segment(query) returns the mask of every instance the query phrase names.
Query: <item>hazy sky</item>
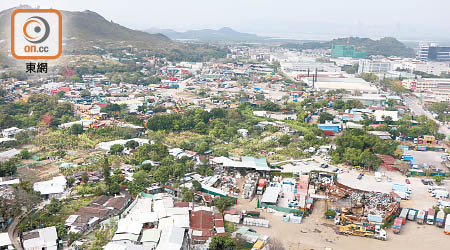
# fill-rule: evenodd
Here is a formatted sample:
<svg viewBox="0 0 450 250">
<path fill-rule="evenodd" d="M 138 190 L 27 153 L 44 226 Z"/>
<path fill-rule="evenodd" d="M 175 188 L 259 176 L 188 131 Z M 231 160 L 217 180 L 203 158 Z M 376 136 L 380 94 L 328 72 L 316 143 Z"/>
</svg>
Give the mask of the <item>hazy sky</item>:
<svg viewBox="0 0 450 250">
<path fill-rule="evenodd" d="M 375 38 L 386 36 L 393 36 L 406 40 L 450 40 L 450 0 L 370 0 L 316 0 L 312 1 L 294 0 L 137 0 L 0 0 L 0 10 L 24 4 L 28 4 L 34 7 L 38 5 L 42 8 L 52 8 L 75 11 L 91 10 L 96 12 L 108 19 L 130 28 L 138 29 L 157 28 L 168 28 L 180 31 L 191 29 L 230 27 L 239 31 L 292 38 L 327 39 L 337 36 L 367 36 Z"/>
</svg>

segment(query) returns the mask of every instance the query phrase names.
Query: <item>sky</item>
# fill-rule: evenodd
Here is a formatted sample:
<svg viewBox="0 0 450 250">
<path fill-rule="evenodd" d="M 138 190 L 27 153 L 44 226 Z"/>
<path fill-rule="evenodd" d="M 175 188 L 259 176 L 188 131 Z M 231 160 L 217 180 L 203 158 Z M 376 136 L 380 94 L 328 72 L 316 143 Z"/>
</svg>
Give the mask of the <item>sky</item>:
<svg viewBox="0 0 450 250">
<path fill-rule="evenodd" d="M 0 10 L 26 4 L 36 7 L 76 11 L 92 10 L 108 19 L 130 28 L 142 30 L 151 28 L 170 29 L 181 31 L 196 29 L 230 27 L 238 31 L 285 38 L 306 39 L 331 39 L 337 37 L 355 36 L 376 38 L 391 36 L 404 40 L 420 41 L 450 41 L 450 16 L 448 12 L 450 8 L 450 0 L 379 0 L 373 1 L 359 0 L 243 0 L 112 0 L 0 0 Z"/>
</svg>

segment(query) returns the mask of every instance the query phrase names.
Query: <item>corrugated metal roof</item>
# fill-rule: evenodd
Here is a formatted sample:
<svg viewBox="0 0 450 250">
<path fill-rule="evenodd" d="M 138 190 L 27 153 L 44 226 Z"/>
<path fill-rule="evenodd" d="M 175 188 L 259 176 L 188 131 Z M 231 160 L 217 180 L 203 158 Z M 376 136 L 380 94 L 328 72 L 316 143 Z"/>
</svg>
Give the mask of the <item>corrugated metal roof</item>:
<svg viewBox="0 0 450 250">
<path fill-rule="evenodd" d="M 162 230 L 154 228 L 150 229 L 145 229 L 142 234 L 142 238 L 141 238 L 140 242 L 159 242 Z"/>
</svg>

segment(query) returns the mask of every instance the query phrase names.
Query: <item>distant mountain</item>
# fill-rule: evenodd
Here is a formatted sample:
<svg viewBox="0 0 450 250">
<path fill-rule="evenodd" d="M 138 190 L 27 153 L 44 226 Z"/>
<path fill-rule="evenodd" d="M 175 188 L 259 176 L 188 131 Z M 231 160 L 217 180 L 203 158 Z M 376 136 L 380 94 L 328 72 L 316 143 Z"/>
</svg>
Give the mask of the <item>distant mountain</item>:
<svg viewBox="0 0 450 250">
<path fill-rule="evenodd" d="M 81 12 L 61 11 L 63 18 L 63 39 L 85 41 L 108 42 L 116 42 L 120 41 L 133 42 L 138 42 L 142 44 L 146 44 L 152 47 L 165 47 L 173 43 L 170 39 L 163 35 L 159 34 L 151 34 L 144 32 L 130 29 L 115 23 L 107 20 L 100 15 L 91 11 L 87 10 Z M 32 8 L 29 6 L 23 5 L 16 8 L 7 9 L 0 12 L 0 35 L 1 39 L 9 37 L 10 28 L 10 17 L 13 10 L 20 8 Z"/>
<path fill-rule="evenodd" d="M 151 34 L 160 33 L 172 39 L 185 39 L 196 40 L 205 42 L 216 41 L 259 41 L 269 38 L 267 37 L 261 37 L 257 35 L 253 34 L 239 32 L 232 29 L 228 27 L 226 27 L 216 30 L 211 29 L 191 30 L 184 32 L 178 32 L 174 30 L 168 29 L 161 29 L 153 28 L 145 30 L 147 32 Z"/>
<path fill-rule="evenodd" d="M 327 49 L 331 48 L 331 45 L 344 45 L 349 44 L 355 46 L 356 50 L 361 51 L 367 51 L 367 56 L 374 55 L 392 56 L 407 57 L 414 57 L 415 55 L 414 49 L 408 47 L 404 44 L 396 39 L 391 37 L 387 37 L 377 40 L 373 40 L 369 38 L 349 37 L 351 38 L 340 38 L 325 42 L 316 42 L 294 43 L 287 43 L 282 46 L 287 48 L 306 49 Z"/>
<path fill-rule="evenodd" d="M 61 11 L 63 18 L 63 27 L 64 53 L 83 54 L 97 53 L 95 47 L 110 48 L 114 49 L 123 48 L 129 45 L 148 50 L 154 55 L 165 56 L 175 61 L 182 60 L 187 60 L 198 61 L 207 58 L 211 58 L 224 57 L 228 51 L 226 49 L 210 46 L 189 45 L 173 41 L 165 35 L 158 33 L 154 34 L 150 34 L 146 32 L 130 29 L 108 20 L 94 12 L 87 10 L 82 12 L 76 11 Z M 10 19 L 12 13 L 15 9 L 22 8 L 32 8 L 26 5 L 22 5 L 18 7 L 0 11 L 0 59 L 6 52 L 9 47 Z"/>
</svg>

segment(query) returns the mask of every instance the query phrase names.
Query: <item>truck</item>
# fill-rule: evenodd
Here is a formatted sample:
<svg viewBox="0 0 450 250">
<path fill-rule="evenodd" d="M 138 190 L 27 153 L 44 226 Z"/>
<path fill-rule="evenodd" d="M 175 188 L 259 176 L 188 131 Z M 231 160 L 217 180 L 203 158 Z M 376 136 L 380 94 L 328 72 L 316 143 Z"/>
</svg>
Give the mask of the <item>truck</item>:
<svg viewBox="0 0 450 250">
<path fill-rule="evenodd" d="M 381 182 L 382 180 L 382 176 L 380 172 L 375 172 L 375 178 L 377 182 Z"/>
<path fill-rule="evenodd" d="M 406 222 L 406 219 L 408 214 L 408 210 L 407 208 L 403 208 L 399 216 L 399 218 L 403 219 L 402 220 L 402 221 L 403 226 Z"/>
<path fill-rule="evenodd" d="M 407 220 L 408 218 L 408 220 L 413 221 L 416 219 L 417 211 L 418 210 L 413 209 L 409 209 L 408 216 Z"/>
<path fill-rule="evenodd" d="M 405 200 L 409 200 L 410 198 L 410 197 L 409 193 L 397 191 L 394 191 L 394 193 L 398 195 L 401 199 Z"/>
<path fill-rule="evenodd" d="M 431 209 L 428 210 L 428 213 L 426 221 L 427 224 L 432 225 L 434 224 L 435 216 L 435 210 L 431 208 Z"/>
<path fill-rule="evenodd" d="M 393 228 L 393 232 L 396 234 L 398 234 L 402 231 L 401 230 L 403 223 L 403 219 L 399 217 L 397 217 L 394 222 Z"/>
<path fill-rule="evenodd" d="M 256 241 L 252 248 L 252 250 L 262 250 L 264 247 L 264 241 L 259 240 L 257 241 Z"/>
<path fill-rule="evenodd" d="M 356 236 L 373 238 L 381 240 L 387 240 L 387 235 L 386 231 L 382 229 L 380 225 L 370 225 L 366 227 L 367 226 L 352 224 L 348 224 L 350 225 L 340 226 L 339 229 L 340 234 L 354 235 Z"/>
<path fill-rule="evenodd" d="M 448 198 L 449 196 L 449 194 L 447 190 L 435 190 L 432 192 L 432 196 L 438 198 L 438 199 L 441 198 Z"/>
<path fill-rule="evenodd" d="M 450 235 L 450 214 L 448 214 L 446 218 L 445 226 L 444 231 L 445 234 Z"/>
<path fill-rule="evenodd" d="M 444 225 L 445 213 L 443 211 L 439 211 L 437 214 L 436 218 L 435 222 L 436 220 L 436 226 L 441 227 L 441 228 L 445 226 Z"/>
<path fill-rule="evenodd" d="M 446 187 L 442 186 L 429 186 L 428 188 L 428 192 L 431 193 L 436 190 L 442 190 L 447 191 Z"/>
<path fill-rule="evenodd" d="M 420 210 L 417 214 L 417 223 L 420 224 L 424 224 L 426 219 L 426 211 L 424 210 Z"/>
<path fill-rule="evenodd" d="M 410 194 L 412 191 L 410 187 L 409 187 L 405 184 L 398 183 L 394 183 L 393 186 L 392 191 L 398 191 L 408 193 Z"/>
<path fill-rule="evenodd" d="M 425 146 L 417 146 L 416 149 L 418 151 L 426 151 L 427 149 L 427 147 Z"/>
<path fill-rule="evenodd" d="M 407 161 L 413 160 L 413 156 L 409 154 L 405 154 L 402 156 L 402 160 Z"/>
<path fill-rule="evenodd" d="M 258 195 L 262 195 L 264 191 L 266 184 L 266 180 L 262 178 L 260 179 L 259 180 L 257 185 L 257 189 L 256 194 Z"/>
</svg>

